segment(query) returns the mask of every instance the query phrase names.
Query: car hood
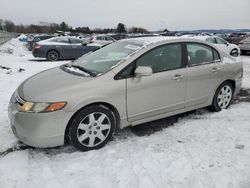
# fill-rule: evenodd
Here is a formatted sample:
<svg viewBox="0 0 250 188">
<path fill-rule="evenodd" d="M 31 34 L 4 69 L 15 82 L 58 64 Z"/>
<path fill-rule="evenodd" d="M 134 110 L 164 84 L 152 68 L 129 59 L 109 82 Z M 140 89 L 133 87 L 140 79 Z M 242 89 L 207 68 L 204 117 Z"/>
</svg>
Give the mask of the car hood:
<svg viewBox="0 0 250 188">
<path fill-rule="evenodd" d="M 87 88 L 94 86 L 90 82 L 94 81 L 95 79 L 94 77 L 82 76 L 78 76 L 64 71 L 59 67 L 51 69 L 39 73 L 29 78 L 22 83 L 18 88 L 18 93 L 21 98 L 27 101 L 36 102 L 55 102 L 62 101 L 70 97 L 70 92 L 74 93 L 74 92 L 78 90 L 80 91 L 83 86 Z M 85 85 L 86 83 L 90 84 Z"/>
</svg>

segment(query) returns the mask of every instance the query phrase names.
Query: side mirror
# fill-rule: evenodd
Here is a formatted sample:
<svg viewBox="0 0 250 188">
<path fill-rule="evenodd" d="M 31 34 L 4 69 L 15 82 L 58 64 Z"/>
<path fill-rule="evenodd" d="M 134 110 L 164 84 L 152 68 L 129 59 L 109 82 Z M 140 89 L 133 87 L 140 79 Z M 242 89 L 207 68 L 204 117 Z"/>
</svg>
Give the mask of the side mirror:
<svg viewBox="0 0 250 188">
<path fill-rule="evenodd" d="M 226 46 L 229 46 L 229 43 L 227 41 Z"/>
<path fill-rule="evenodd" d="M 82 41 L 82 46 L 87 46 L 87 43 L 83 42 Z"/>
<path fill-rule="evenodd" d="M 148 66 L 138 66 L 135 71 L 135 76 L 138 77 L 147 76 L 151 76 L 153 73 L 152 68 Z"/>
</svg>

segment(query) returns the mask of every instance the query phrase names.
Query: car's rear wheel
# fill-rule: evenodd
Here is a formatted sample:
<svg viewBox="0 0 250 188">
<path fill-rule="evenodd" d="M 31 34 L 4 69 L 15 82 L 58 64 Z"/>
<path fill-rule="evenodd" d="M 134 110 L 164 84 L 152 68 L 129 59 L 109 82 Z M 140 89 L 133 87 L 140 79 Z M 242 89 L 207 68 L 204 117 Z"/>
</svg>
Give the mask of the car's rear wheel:
<svg viewBox="0 0 250 188">
<path fill-rule="evenodd" d="M 115 130 L 116 125 L 116 121 L 114 113 L 108 108 L 104 106 L 100 105 L 93 105 L 95 106 L 90 106 L 83 109 L 74 116 L 69 126 L 69 140 L 72 145 L 79 150 L 84 151 L 96 149 L 98 149 L 104 146 L 111 138 Z"/>
<path fill-rule="evenodd" d="M 53 50 L 52 50 L 48 52 L 47 55 L 47 60 L 50 61 L 55 61 L 59 60 L 59 53 L 57 51 Z"/>
<path fill-rule="evenodd" d="M 247 51 L 245 50 L 241 50 L 241 54 L 244 55 L 248 54 L 247 53 Z"/>
<path fill-rule="evenodd" d="M 223 110 L 221 109 L 226 109 L 230 106 L 233 96 L 233 87 L 231 83 L 229 82 L 223 82 L 225 83 L 221 84 L 219 88 L 217 89 L 213 99 L 213 102 L 211 108 L 214 111 L 218 111 L 216 112 Z"/>
</svg>

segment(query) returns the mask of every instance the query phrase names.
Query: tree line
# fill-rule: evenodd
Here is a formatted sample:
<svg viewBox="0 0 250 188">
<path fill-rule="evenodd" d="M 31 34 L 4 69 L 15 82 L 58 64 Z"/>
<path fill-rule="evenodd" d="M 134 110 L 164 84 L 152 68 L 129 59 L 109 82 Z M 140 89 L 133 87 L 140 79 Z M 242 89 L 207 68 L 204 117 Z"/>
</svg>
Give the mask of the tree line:
<svg viewBox="0 0 250 188">
<path fill-rule="evenodd" d="M 41 22 L 38 23 L 40 24 L 35 24 L 25 25 L 21 24 L 17 25 L 13 22 L 9 20 L 4 20 L 0 19 L 0 30 L 7 31 L 7 32 L 26 33 L 55 33 L 59 31 L 65 32 L 78 33 L 83 33 L 87 34 L 98 33 L 102 34 L 109 33 L 147 33 L 149 32 L 145 29 L 141 27 L 132 27 L 127 29 L 125 24 L 121 23 L 118 24 L 116 28 L 99 28 L 91 29 L 88 27 L 78 27 L 74 28 L 69 25 L 64 21 L 59 24 L 55 23 Z"/>
</svg>

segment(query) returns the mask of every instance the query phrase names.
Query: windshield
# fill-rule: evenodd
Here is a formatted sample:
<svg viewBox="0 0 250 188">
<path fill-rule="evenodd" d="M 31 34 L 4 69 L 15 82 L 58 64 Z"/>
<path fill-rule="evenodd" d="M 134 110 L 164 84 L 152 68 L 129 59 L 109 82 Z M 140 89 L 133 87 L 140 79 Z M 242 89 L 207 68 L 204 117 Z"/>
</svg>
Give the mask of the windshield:
<svg viewBox="0 0 250 188">
<path fill-rule="evenodd" d="M 143 46 L 143 45 L 144 44 L 133 41 L 120 41 L 111 44 L 94 52 L 81 57 L 74 62 L 73 61 L 73 65 L 80 66 L 92 72 L 96 75 L 105 73 L 107 72 L 119 63 L 119 62 L 139 49 Z"/>
</svg>

